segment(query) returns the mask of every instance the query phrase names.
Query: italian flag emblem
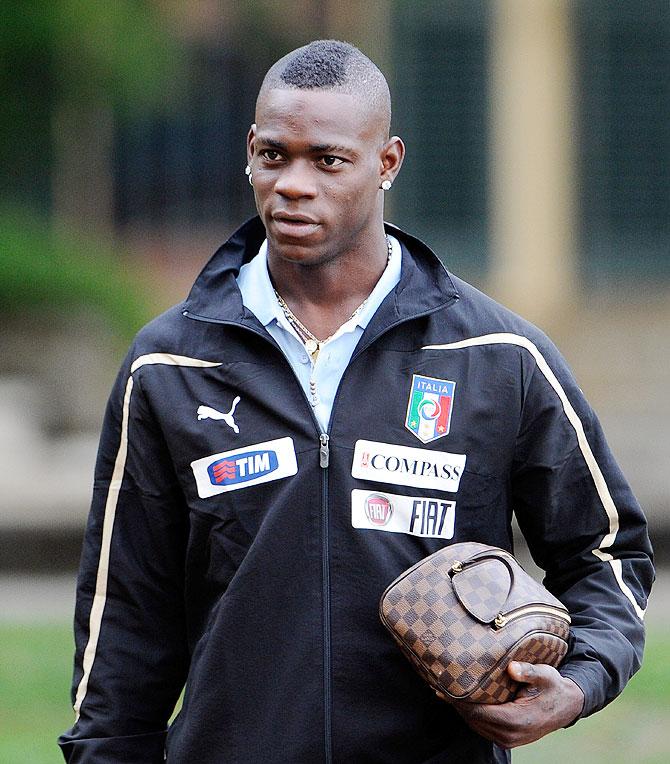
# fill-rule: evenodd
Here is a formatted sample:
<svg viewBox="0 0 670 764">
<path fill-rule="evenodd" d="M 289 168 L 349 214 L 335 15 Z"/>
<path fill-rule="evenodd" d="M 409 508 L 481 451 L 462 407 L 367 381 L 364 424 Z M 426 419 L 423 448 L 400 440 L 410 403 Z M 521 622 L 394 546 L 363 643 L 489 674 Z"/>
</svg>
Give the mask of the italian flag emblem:
<svg viewBox="0 0 670 764">
<path fill-rule="evenodd" d="M 455 382 L 415 374 L 412 378 L 412 385 L 409 398 L 405 425 L 421 442 L 427 443 L 449 434 L 454 397 Z"/>
</svg>

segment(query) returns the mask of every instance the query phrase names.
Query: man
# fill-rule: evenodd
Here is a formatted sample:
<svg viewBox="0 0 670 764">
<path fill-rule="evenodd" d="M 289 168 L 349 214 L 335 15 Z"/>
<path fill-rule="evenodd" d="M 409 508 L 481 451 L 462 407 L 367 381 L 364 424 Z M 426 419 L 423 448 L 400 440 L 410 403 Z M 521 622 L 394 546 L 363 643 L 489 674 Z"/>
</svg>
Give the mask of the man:
<svg viewBox="0 0 670 764">
<path fill-rule="evenodd" d="M 360 51 L 342 42 L 318 41 L 289 54 L 272 67 L 262 84 L 248 141 L 248 168 L 259 216 L 239 229 L 204 268 L 187 299 L 139 332 L 108 403 L 80 575 L 76 619 L 77 651 L 73 693 L 78 721 L 59 741 L 70 762 L 159 762 L 230 762 L 503 762 L 510 757 L 505 749 L 526 743 L 597 710 L 618 694 L 640 663 L 643 641 L 642 615 L 653 574 L 644 518 L 608 450 L 597 422 L 557 351 L 539 331 L 450 274 L 422 242 L 383 223 L 383 198 L 401 168 L 405 146 L 389 135 L 390 101 L 385 78 Z M 377 604 L 383 589 L 407 567 L 447 544 L 468 539 L 511 548 L 510 518 L 513 510 L 552 591 L 572 611 L 571 649 L 561 669 L 512 663 L 508 672 L 524 686 L 514 701 L 498 706 L 451 705 L 436 698 L 403 657 L 377 619 Z M 184 706 L 166 736 L 167 722 L 185 682 Z"/>
</svg>

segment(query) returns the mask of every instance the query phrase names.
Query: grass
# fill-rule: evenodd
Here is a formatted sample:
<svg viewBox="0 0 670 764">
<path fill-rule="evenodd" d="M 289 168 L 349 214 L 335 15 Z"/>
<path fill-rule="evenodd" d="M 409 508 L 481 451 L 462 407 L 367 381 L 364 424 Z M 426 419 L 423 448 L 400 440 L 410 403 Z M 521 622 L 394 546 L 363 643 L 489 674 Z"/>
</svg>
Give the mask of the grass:
<svg viewBox="0 0 670 764">
<path fill-rule="evenodd" d="M 0 625 L 0 761 L 4 764 L 55 764 L 62 761 L 56 745 L 57 735 L 70 726 L 73 720 L 68 693 L 72 664 L 72 638 L 69 625 L 15 625 L 4 623 Z M 561 730 L 530 746 L 516 750 L 513 755 L 514 764 L 539 764 L 567 760 L 574 764 L 585 762 L 592 764 L 666 764 L 670 759 L 670 631 L 657 629 L 650 632 L 644 668 L 633 679 L 623 695 L 605 710 L 567 730 Z"/>
<path fill-rule="evenodd" d="M 66 625 L 15 625 L 4 623 L 0 626 L 0 759 L 3 764 L 51 764 L 63 761 L 56 744 L 57 736 L 72 724 L 74 716 L 70 706 L 68 689 L 71 681 L 73 644 L 71 628 Z"/>
</svg>

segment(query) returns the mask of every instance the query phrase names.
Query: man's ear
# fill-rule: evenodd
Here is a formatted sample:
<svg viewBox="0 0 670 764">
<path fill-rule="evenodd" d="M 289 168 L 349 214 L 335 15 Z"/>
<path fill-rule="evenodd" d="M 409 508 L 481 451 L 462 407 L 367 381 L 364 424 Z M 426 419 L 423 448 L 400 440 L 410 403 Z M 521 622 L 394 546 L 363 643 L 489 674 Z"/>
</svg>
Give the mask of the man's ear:
<svg viewBox="0 0 670 764">
<path fill-rule="evenodd" d="M 399 172 L 402 165 L 405 154 L 405 146 L 401 138 L 397 136 L 393 136 L 385 143 L 380 152 L 381 168 L 380 183 L 386 180 L 393 182 Z"/>
<path fill-rule="evenodd" d="M 256 130 L 256 124 L 252 123 L 248 132 L 247 137 L 247 163 L 250 164 L 252 160 L 254 151 L 254 145 Z"/>
</svg>

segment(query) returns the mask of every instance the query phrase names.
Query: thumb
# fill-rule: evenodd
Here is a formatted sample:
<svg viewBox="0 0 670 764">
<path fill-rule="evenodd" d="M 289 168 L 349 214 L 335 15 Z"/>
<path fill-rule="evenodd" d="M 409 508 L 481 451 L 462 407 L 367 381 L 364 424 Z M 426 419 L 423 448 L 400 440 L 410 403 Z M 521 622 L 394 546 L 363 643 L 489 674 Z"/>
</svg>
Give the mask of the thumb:
<svg viewBox="0 0 670 764">
<path fill-rule="evenodd" d="M 507 671 L 510 677 L 521 685 L 516 694 L 515 699 L 518 700 L 535 698 L 541 693 L 540 680 L 541 678 L 534 665 L 529 663 L 517 661 L 512 661 L 508 664 Z"/>
<path fill-rule="evenodd" d="M 538 678 L 537 672 L 534 665 L 526 662 L 516 661 L 510 661 L 507 668 L 507 672 L 512 679 L 518 682 L 533 684 Z"/>
</svg>

